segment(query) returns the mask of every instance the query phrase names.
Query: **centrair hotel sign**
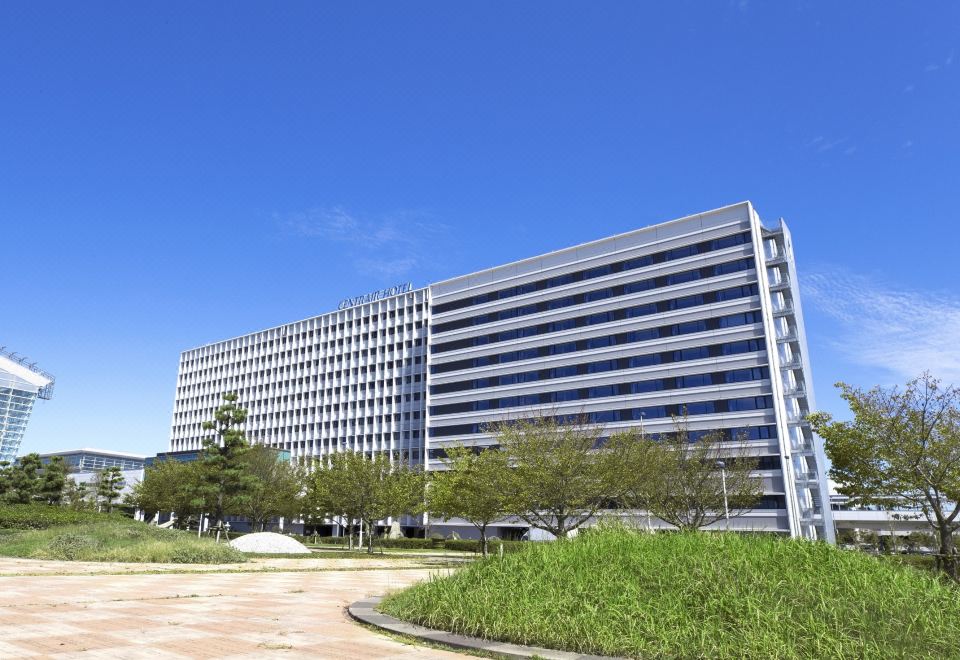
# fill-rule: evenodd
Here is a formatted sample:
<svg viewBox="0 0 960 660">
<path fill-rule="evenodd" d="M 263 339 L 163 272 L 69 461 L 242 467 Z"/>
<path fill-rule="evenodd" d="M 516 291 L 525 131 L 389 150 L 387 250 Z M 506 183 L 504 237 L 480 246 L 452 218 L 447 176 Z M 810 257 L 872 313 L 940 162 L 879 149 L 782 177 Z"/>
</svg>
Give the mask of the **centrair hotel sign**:
<svg viewBox="0 0 960 660">
<path fill-rule="evenodd" d="M 380 300 L 408 292 L 412 290 L 412 283 L 406 283 L 394 286 L 372 292 L 359 296 L 342 300 L 339 304 L 338 308 L 340 310 L 363 304 Z"/>
</svg>

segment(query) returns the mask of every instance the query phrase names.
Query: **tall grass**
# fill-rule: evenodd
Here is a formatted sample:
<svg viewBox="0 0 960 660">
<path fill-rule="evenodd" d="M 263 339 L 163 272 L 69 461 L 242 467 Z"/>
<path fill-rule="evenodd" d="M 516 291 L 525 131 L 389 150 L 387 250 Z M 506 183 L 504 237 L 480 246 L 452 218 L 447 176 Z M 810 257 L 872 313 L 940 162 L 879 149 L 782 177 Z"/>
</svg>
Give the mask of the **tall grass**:
<svg viewBox="0 0 960 660">
<path fill-rule="evenodd" d="M 960 657 L 960 588 L 913 569 L 889 564 L 857 552 L 839 550 L 826 544 L 756 535 L 696 534 L 648 534 L 609 528 L 571 541 L 532 545 L 517 554 L 481 560 L 448 577 L 438 577 L 386 598 L 381 608 L 393 616 L 432 627 L 480 637 L 586 653 L 637 657 L 814 658 Z"/>
<path fill-rule="evenodd" d="M 0 529 L 0 556 L 63 560 L 168 563 L 232 563 L 245 561 L 245 555 L 226 544 L 218 544 L 208 538 L 199 539 L 189 532 L 152 527 L 144 523 L 122 518 L 113 518 L 80 524 L 57 525 L 42 529 L 22 530 Z"/>
</svg>

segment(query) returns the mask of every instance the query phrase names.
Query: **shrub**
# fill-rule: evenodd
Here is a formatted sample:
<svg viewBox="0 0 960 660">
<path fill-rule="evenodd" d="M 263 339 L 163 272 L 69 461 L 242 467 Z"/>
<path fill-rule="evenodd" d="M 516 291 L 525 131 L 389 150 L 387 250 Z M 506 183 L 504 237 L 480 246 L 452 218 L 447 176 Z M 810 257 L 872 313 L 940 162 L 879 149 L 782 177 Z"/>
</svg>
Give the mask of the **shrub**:
<svg viewBox="0 0 960 660">
<path fill-rule="evenodd" d="M 222 563 L 233 563 L 245 561 L 244 554 L 225 543 L 220 544 L 209 542 L 205 543 L 195 540 L 177 540 L 173 546 L 169 561 L 173 563 L 195 563 L 199 564 Z"/>
<path fill-rule="evenodd" d="M 518 541 L 504 540 L 497 538 L 490 538 L 488 541 L 488 548 L 490 553 L 499 553 L 499 548 L 502 546 L 504 553 L 511 553 L 516 552 L 527 546 L 532 544 L 527 541 Z M 464 551 L 478 553 L 482 552 L 482 546 L 480 540 L 470 540 L 462 539 L 456 540 L 448 539 L 444 544 L 444 548 L 449 550 Z"/>
<path fill-rule="evenodd" d="M 129 520 L 120 514 L 109 514 L 71 509 L 42 504 L 26 504 L 22 505 L 8 505 L 0 506 L 0 529 L 46 529 L 52 527 L 65 525 L 101 522 L 115 520 Z"/>
<path fill-rule="evenodd" d="M 55 536 L 47 545 L 45 554 L 49 559 L 70 560 L 74 560 L 79 559 L 93 550 L 98 546 L 97 540 L 90 536 L 73 533 L 66 533 Z"/>
</svg>

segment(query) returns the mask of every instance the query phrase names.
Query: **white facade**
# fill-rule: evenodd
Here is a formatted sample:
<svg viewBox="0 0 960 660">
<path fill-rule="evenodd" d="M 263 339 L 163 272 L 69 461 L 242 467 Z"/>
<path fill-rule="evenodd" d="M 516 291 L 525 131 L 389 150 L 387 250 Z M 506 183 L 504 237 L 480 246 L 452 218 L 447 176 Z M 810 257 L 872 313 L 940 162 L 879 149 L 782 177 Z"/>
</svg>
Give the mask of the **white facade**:
<svg viewBox="0 0 960 660">
<path fill-rule="evenodd" d="M 250 441 L 288 450 L 294 460 L 321 456 L 340 451 L 391 451 L 405 456 L 410 463 L 419 463 L 423 457 L 425 338 L 427 327 L 427 290 L 421 289 L 368 302 L 309 319 L 189 350 L 181 354 L 173 416 L 170 451 L 197 450 L 213 432 L 202 430 L 202 422 L 212 419 L 224 393 L 237 392 L 239 405 L 249 411 L 244 429 Z"/>
<path fill-rule="evenodd" d="M 546 409 L 561 414 L 587 414 L 609 431 L 639 426 L 652 435 L 672 429 L 671 415 L 688 411 L 691 430 L 748 434 L 766 486 L 762 506 L 733 524 L 741 528 L 776 531 L 809 538 L 833 538 L 821 446 L 802 417 L 813 408 L 813 394 L 790 235 L 784 224 L 768 231 L 750 204 L 746 202 L 433 284 L 426 289 L 384 297 L 390 290 L 347 300 L 340 311 L 184 352 L 180 361 L 170 451 L 198 449 L 204 436 L 201 422 L 211 419 L 225 392 L 236 392 L 249 414 L 246 431 L 251 440 L 289 450 L 294 457 L 321 456 L 338 450 L 402 452 L 433 470 L 440 466 L 444 448 L 454 444 L 487 445 L 492 441 L 485 425 Z"/>
<path fill-rule="evenodd" d="M 774 530 L 808 538 L 833 538 L 821 448 L 803 417 L 814 404 L 789 231 L 783 224 L 776 230 L 765 230 L 750 203 L 743 203 L 513 263 L 431 285 L 427 454 L 430 467 L 439 467 L 444 448 L 453 444 L 486 445 L 493 442 L 488 425 L 505 420 L 528 417 L 545 408 L 555 415 L 587 415 L 609 433 L 642 425 L 648 435 L 671 431 L 673 415 L 688 413 L 691 431 L 725 430 L 732 436 L 747 433 L 764 477 L 765 497 L 759 508 L 734 522 L 738 528 Z"/>
<path fill-rule="evenodd" d="M 51 399 L 54 382 L 53 376 L 37 368 L 35 364 L 25 358 L 0 347 L 0 461 L 13 462 L 17 456 L 26 427 L 36 398 Z"/>
</svg>

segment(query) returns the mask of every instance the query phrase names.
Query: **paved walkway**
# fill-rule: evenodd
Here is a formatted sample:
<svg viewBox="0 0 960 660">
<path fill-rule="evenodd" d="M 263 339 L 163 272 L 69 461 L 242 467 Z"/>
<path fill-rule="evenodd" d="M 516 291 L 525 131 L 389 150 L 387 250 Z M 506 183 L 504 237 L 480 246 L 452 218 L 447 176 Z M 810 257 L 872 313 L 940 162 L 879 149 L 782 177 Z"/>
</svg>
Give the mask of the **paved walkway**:
<svg viewBox="0 0 960 660">
<path fill-rule="evenodd" d="M 73 572 L 67 575 L 0 576 L 0 658 L 250 658 L 267 656 L 362 659 L 379 658 L 463 658 L 457 654 L 399 642 L 367 630 L 348 619 L 343 607 L 354 601 L 413 584 L 439 569 L 385 567 L 374 570 L 338 570 L 341 559 L 322 570 L 287 572 L 267 561 L 269 572 L 125 574 L 109 575 L 98 572 L 104 565 L 3 559 L 0 570 L 10 572 L 12 560 L 22 572 Z M 153 565 L 126 564 L 128 571 L 153 569 Z"/>
</svg>

